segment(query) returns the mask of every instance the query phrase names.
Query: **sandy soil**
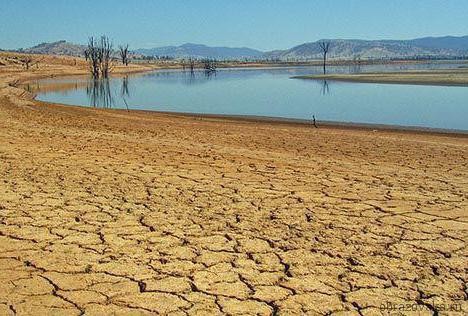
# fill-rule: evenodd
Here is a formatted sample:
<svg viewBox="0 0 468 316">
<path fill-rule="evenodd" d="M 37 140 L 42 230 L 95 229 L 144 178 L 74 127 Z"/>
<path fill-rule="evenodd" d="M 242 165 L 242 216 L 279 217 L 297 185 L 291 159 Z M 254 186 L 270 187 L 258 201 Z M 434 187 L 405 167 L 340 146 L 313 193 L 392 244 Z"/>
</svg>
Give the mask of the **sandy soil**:
<svg viewBox="0 0 468 316">
<path fill-rule="evenodd" d="M 328 80 L 358 82 L 378 83 L 401 84 L 439 85 L 455 85 L 468 86 L 468 68 L 458 68 L 460 69 L 436 70 L 406 71 L 400 72 L 376 73 L 346 74 L 309 75 L 305 76 L 299 76 L 293 77 L 299 79 Z"/>
<path fill-rule="evenodd" d="M 20 79 L 73 71 L 73 66 L 50 65 L 36 72 L 0 68 L 0 314 L 74 315 L 141 314 L 256 314 L 261 315 L 282 314 L 375 315 L 389 313 L 382 306 L 406 307 L 404 314 L 432 315 L 437 313 L 460 315 L 467 311 L 468 141 L 467 137 L 395 131 L 358 130 L 326 127 L 315 129 L 308 126 L 262 122 L 251 122 L 52 105 L 31 100 L 22 90 L 9 85 Z M 450 307 L 456 311 L 447 313 L 441 310 Z"/>
</svg>

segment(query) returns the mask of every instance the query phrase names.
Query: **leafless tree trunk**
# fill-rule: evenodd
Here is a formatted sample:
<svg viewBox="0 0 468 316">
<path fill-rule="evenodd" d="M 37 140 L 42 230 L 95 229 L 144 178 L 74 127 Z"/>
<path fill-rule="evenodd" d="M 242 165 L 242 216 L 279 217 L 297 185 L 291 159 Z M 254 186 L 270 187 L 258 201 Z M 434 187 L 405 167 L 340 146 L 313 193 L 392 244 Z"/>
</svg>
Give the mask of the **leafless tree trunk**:
<svg viewBox="0 0 468 316">
<path fill-rule="evenodd" d="M 127 44 L 123 46 L 119 46 L 119 53 L 121 58 L 122 64 L 128 66 L 128 51 L 129 45 Z"/>
<path fill-rule="evenodd" d="M 90 71 L 94 79 L 98 79 L 100 75 L 99 54 L 98 46 L 97 41 L 93 38 L 95 37 L 90 37 L 88 43 L 88 47 L 86 50 L 88 57 L 88 62 L 90 67 Z"/>
<path fill-rule="evenodd" d="M 322 51 L 323 55 L 323 73 L 326 74 L 326 62 L 327 54 L 329 50 L 330 46 L 330 42 L 320 42 L 319 45 Z"/>
<path fill-rule="evenodd" d="M 36 66 L 36 69 L 40 68 L 38 67 L 39 63 L 45 58 L 40 59 L 42 60 L 34 59 L 30 56 L 25 56 L 23 57 L 18 59 L 18 62 L 27 70 L 28 70 L 34 66 Z"/>
<path fill-rule="evenodd" d="M 111 66 L 111 62 L 112 46 L 113 46 L 108 37 L 104 36 L 101 37 L 101 38 L 99 50 L 99 56 L 101 72 L 101 77 L 104 78 L 108 78 Z"/>
<path fill-rule="evenodd" d="M 88 58 L 88 62 L 90 66 L 90 71 L 94 79 L 103 78 L 108 78 L 109 74 L 111 70 L 112 52 L 112 44 L 107 36 L 102 36 L 99 42 L 92 37 L 89 38 L 87 52 Z"/>
<path fill-rule="evenodd" d="M 30 70 L 29 69 L 33 60 L 31 57 L 27 56 L 23 58 L 20 61 L 26 69 L 26 70 Z"/>
</svg>

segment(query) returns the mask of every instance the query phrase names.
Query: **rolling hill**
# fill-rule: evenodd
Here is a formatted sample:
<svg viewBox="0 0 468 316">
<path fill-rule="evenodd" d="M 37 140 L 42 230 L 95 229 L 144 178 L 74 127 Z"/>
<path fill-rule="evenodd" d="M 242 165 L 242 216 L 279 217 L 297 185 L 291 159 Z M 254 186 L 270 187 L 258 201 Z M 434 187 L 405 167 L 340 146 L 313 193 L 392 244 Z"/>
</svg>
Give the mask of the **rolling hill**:
<svg viewBox="0 0 468 316">
<path fill-rule="evenodd" d="M 264 54 L 265 58 L 279 59 L 283 60 L 288 59 L 316 59 L 320 58 L 322 53 L 319 46 L 320 42 L 325 41 L 331 43 L 329 54 L 330 58 L 350 59 L 357 58 L 369 59 L 382 58 L 409 58 L 419 56 L 446 57 L 464 56 L 468 55 L 468 36 L 456 37 L 423 38 L 411 40 L 362 40 L 330 39 L 320 40 L 316 42 L 305 43 L 286 50 L 279 50 L 268 52 Z"/>
<path fill-rule="evenodd" d="M 33 47 L 22 50 L 22 52 L 28 53 L 41 54 L 58 55 L 79 56 L 83 56 L 86 46 L 84 45 L 75 44 L 67 42 L 64 40 L 50 43 L 42 43 Z"/>
<path fill-rule="evenodd" d="M 186 58 L 190 57 L 200 59 L 206 58 L 225 59 L 264 59 L 297 60 L 320 59 L 322 53 L 319 46 L 319 42 L 326 41 L 331 43 L 329 57 L 337 59 L 358 59 L 401 58 L 428 57 L 447 58 L 468 56 L 468 36 L 457 37 L 447 36 L 443 37 L 428 37 L 409 40 L 371 40 L 349 39 L 331 39 L 305 43 L 289 49 L 265 52 L 245 47 L 238 48 L 232 47 L 212 47 L 204 45 L 188 43 L 178 46 L 168 46 L 145 49 L 136 49 L 131 52 L 136 56 L 168 56 L 174 58 Z M 36 46 L 22 50 L 22 52 L 44 54 L 60 55 L 83 56 L 84 45 L 70 43 L 63 40 L 51 43 L 42 43 Z"/>
<path fill-rule="evenodd" d="M 244 47 L 240 48 L 224 47 L 214 47 L 198 44 L 187 43 L 179 46 L 169 46 L 147 49 L 138 49 L 134 52 L 148 56 L 168 56 L 176 58 L 184 58 L 188 57 L 199 58 L 234 59 L 251 58 L 263 57 L 263 52 L 253 49 Z"/>
</svg>

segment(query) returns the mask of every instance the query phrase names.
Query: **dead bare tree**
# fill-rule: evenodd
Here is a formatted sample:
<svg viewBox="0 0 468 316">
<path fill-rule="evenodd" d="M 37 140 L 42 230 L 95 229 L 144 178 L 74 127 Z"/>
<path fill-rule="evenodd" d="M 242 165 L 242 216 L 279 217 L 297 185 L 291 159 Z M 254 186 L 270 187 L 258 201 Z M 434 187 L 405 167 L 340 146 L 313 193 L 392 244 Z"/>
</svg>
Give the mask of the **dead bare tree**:
<svg viewBox="0 0 468 316">
<path fill-rule="evenodd" d="M 119 53 L 121 58 L 122 64 L 128 66 L 128 53 L 129 45 L 127 44 L 123 46 L 119 46 Z"/>
<path fill-rule="evenodd" d="M 22 63 L 26 70 L 29 70 L 30 67 L 32 62 L 33 62 L 33 59 L 29 56 L 27 56 L 20 59 L 21 64 Z"/>
<path fill-rule="evenodd" d="M 99 49 L 99 56 L 101 75 L 102 78 L 108 78 L 110 70 L 111 70 L 112 50 L 113 45 L 112 44 L 107 36 L 101 36 L 101 39 Z"/>
<path fill-rule="evenodd" d="M 35 65 L 37 70 L 39 67 L 39 63 L 44 60 L 44 58 L 40 59 L 35 59 L 31 56 L 24 56 L 22 57 L 17 59 L 19 64 L 21 65 L 27 70 L 31 69 Z"/>
<path fill-rule="evenodd" d="M 330 42 L 328 42 L 322 41 L 324 42 L 319 42 L 319 47 L 321 48 L 323 55 L 323 73 L 326 74 L 326 60 L 327 56 L 330 46 Z"/>
<path fill-rule="evenodd" d="M 98 79 L 100 75 L 99 53 L 98 44 L 94 37 L 90 37 L 88 41 L 88 46 L 86 50 L 88 58 L 89 67 L 91 73 L 94 79 Z"/>
<path fill-rule="evenodd" d="M 111 70 L 112 54 L 112 44 L 107 36 L 102 36 L 99 42 L 93 37 L 89 37 L 88 45 L 87 49 L 88 61 L 90 67 L 90 71 L 94 79 L 103 78 L 108 78 L 109 74 Z"/>
</svg>

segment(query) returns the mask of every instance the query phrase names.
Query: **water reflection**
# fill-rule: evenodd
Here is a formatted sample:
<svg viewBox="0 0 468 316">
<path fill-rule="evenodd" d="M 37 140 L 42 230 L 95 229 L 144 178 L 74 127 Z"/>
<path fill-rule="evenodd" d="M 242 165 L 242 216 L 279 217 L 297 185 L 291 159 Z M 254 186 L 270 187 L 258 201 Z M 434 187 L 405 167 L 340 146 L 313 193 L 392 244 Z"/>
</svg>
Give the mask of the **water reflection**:
<svg viewBox="0 0 468 316">
<path fill-rule="evenodd" d="M 89 81 L 86 90 L 89 99 L 89 103 L 91 107 L 111 108 L 114 104 L 114 99 L 110 87 L 110 83 L 109 79 L 94 79 Z"/>
<path fill-rule="evenodd" d="M 88 97 L 90 106 L 95 107 L 106 108 L 110 108 L 114 107 L 116 103 L 115 98 L 117 94 L 117 91 L 113 92 L 111 88 L 112 86 L 110 79 L 100 79 L 94 80 L 94 79 L 88 81 L 86 88 L 86 93 Z M 130 77 L 126 76 L 121 79 L 120 92 L 120 96 L 126 106 L 127 110 L 129 109 L 128 103 L 126 98 L 130 98 L 129 78 Z"/>
<path fill-rule="evenodd" d="M 357 74 L 362 72 L 361 62 L 359 61 L 355 63 L 353 63 L 353 64 L 349 66 L 349 73 L 353 74 Z"/>
<path fill-rule="evenodd" d="M 208 70 L 210 69 L 204 71 L 204 72 L 206 80 L 207 79 L 211 79 L 212 77 L 216 77 L 217 71 L 215 70 Z"/>
<path fill-rule="evenodd" d="M 36 94 L 41 93 L 41 94 L 52 93 L 61 93 L 65 95 L 71 91 L 76 91 L 83 88 L 87 86 L 87 81 L 74 78 L 60 78 L 60 80 L 54 79 L 42 79 L 33 81 L 20 85 L 19 86 L 32 94 Z"/>
<path fill-rule="evenodd" d="M 178 83 L 182 82 L 185 85 L 198 85 L 203 84 L 216 77 L 216 71 L 208 71 L 200 70 L 198 71 L 194 71 L 184 72 L 182 77 L 177 73 L 165 73 L 164 77 L 166 78 L 166 82 Z M 161 77 L 158 73 L 155 77 Z"/>
<path fill-rule="evenodd" d="M 321 88 L 321 95 L 326 96 L 324 95 L 328 95 L 330 93 L 329 82 L 328 84 L 327 80 L 323 80 Z"/>
<path fill-rule="evenodd" d="M 124 76 L 126 77 L 122 78 L 121 89 L 121 95 L 123 98 L 128 97 L 130 97 L 129 88 L 129 81 L 128 76 Z"/>
</svg>

